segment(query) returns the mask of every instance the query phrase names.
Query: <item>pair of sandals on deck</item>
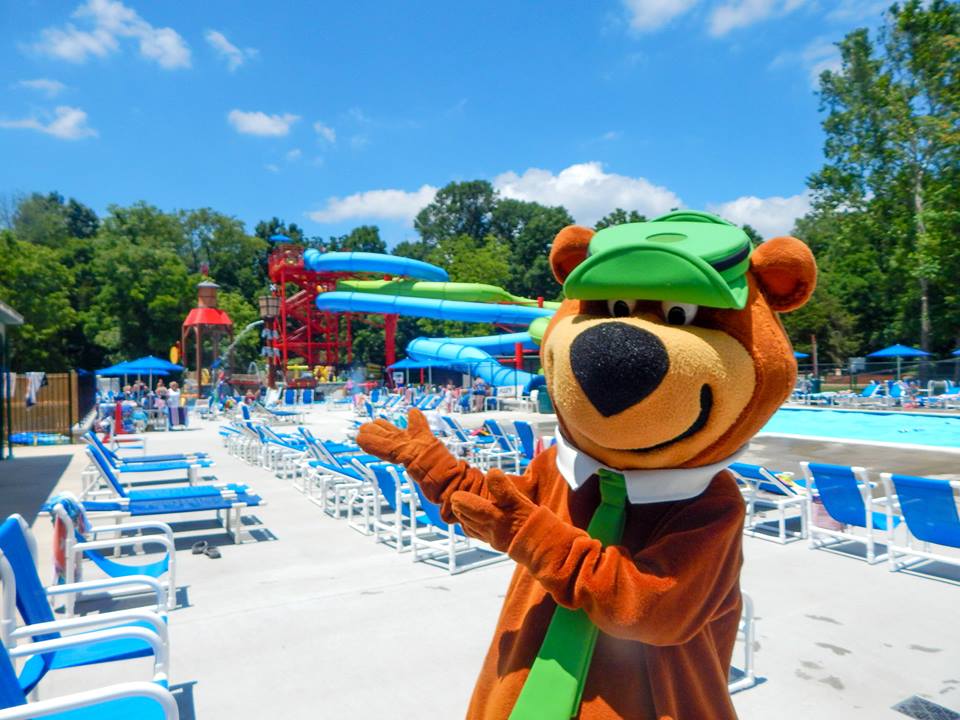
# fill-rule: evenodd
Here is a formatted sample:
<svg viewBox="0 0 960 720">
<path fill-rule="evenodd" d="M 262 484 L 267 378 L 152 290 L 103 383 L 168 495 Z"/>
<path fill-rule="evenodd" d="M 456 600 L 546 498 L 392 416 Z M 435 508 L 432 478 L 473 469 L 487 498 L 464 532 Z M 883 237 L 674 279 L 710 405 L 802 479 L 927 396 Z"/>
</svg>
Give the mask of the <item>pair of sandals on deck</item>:
<svg viewBox="0 0 960 720">
<path fill-rule="evenodd" d="M 217 559 L 221 558 L 221 554 L 219 550 L 216 546 L 210 545 L 207 541 L 203 540 L 193 543 L 191 550 L 192 554 L 197 555 L 205 555 L 212 559 Z"/>
</svg>

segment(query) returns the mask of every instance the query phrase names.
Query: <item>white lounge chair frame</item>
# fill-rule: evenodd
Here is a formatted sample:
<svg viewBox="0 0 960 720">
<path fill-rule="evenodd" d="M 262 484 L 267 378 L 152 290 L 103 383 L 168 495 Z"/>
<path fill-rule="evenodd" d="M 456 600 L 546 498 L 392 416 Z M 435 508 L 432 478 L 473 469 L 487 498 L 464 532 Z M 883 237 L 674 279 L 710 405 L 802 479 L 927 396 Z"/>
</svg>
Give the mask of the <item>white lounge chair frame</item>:
<svg viewBox="0 0 960 720">
<path fill-rule="evenodd" d="M 927 561 L 933 561 L 960 566 L 960 555 L 949 555 L 931 550 L 932 547 L 943 547 L 919 540 L 910 532 L 909 525 L 904 516 L 900 527 L 888 535 L 887 545 L 888 549 L 888 560 L 891 572 L 908 568 L 920 562 Z M 899 510 L 899 499 L 896 495 L 891 473 L 881 473 L 881 480 L 889 502 L 885 505 L 888 516 L 888 526 L 892 527 L 894 514 L 894 510 Z M 955 494 L 960 490 L 960 481 L 944 481 L 949 483 Z M 905 539 L 903 543 L 897 542 L 897 535 L 901 528 Z M 901 558 L 913 558 L 913 561 L 905 561 Z"/>
</svg>

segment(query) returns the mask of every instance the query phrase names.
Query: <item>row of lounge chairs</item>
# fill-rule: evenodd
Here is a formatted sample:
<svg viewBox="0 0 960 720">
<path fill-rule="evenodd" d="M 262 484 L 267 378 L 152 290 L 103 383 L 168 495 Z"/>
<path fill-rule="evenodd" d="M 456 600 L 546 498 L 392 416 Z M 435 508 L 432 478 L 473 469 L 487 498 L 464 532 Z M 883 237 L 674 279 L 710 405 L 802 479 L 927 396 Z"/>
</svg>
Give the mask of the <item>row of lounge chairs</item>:
<svg viewBox="0 0 960 720">
<path fill-rule="evenodd" d="M 888 408 L 910 406 L 934 409 L 960 409 L 960 386 L 949 380 L 928 383 L 927 393 L 918 392 L 902 381 L 889 380 L 884 382 L 871 381 L 858 393 L 828 391 L 815 393 L 805 392 L 799 389 L 794 391 L 792 399 L 810 405 L 823 405 L 853 408 Z"/>
<path fill-rule="evenodd" d="M 803 477 L 795 480 L 788 475 L 759 466 L 736 463 L 730 467 L 741 486 L 747 506 L 745 530 L 748 534 L 773 538 L 782 544 L 794 538 L 807 538 L 814 549 L 854 543 L 863 545 L 865 559 L 872 564 L 886 559 L 891 572 L 933 561 L 960 566 L 960 518 L 957 498 L 960 482 L 882 472 L 877 483 L 865 468 L 818 463 L 802 462 Z M 772 522 L 759 514 L 766 510 L 775 510 L 776 520 Z M 800 528 L 787 530 L 790 520 Z"/>
<path fill-rule="evenodd" d="M 80 498 L 64 492 L 50 499 L 44 509 L 53 518 L 55 530 L 54 557 L 60 564 L 57 584 L 45 588 L 37 569 L 37 545 L 24 518 L 14 514 L 0 526 L 0 719 L 47 717 L 69 720 L 125 718 L 178 719 L 177 703 L 167 688 L 170 660 L 166 612 L 176 606 L 176 549 L 174 533 L 170 525 L 144 517 L 214 511 L 237 542 L 241 539 L 243 510 L 263 501 L 245 486 L 203 481 L 216 479 L 199 474 L 213 465 L 204 452 L 130 457 L 109 446 L 94 434 L 86 435 L 87 451 L 91 464 L 84 474 Z M 152 671 L 146 681 L 123 683 L 47 700 L 37 700 L 41 683 L 52 671 L 118 662 L 138 658 L 152 658 Z M 75 616 L 76 600 L 85 592 L 132 592 L 150 602 L 150 606 Z M 103 573 L 101 579 L 81 580 L 85 559 Z M 148 546 L 159 546 L 161 553 L 145 563 L 138 556 Z M 58 619 L 53 601 L 63 602 L 64 617 Z M 115 559 L 123 552 L 124 562 Z"/>
</svg>

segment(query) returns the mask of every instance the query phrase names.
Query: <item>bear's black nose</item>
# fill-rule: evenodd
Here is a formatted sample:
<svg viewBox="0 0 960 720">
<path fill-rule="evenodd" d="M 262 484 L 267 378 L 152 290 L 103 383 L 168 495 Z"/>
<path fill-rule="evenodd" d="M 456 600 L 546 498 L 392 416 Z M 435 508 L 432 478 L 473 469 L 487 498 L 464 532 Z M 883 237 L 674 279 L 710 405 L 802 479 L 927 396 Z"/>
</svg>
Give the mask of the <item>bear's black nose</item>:
<svg viewBox="0 0 960 720">
<path fill-rule="evenodd" d="M 621 322 L 605 322 L 587 329 L 576 337 L 570 348 L 570 359 L 573 372 L 582 389 L 595 408 L 606 418 L 617 414 L 636 404 L 653 392 L 663 380 L 669 368 L 669 356 L 661 340 L 654 334 L 635 326 Z"/>
</svg>

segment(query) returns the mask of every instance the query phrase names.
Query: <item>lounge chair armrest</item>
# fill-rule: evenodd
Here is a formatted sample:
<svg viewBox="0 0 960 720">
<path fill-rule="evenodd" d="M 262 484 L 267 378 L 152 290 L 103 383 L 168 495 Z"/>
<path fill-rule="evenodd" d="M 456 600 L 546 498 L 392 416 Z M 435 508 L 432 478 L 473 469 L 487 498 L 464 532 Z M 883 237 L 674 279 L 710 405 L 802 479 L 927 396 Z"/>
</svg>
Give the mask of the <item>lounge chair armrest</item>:
<svg viewBox="0 0 960 720">
<path fill-rule="evenodd" d="M 131 575 L 126 577 L 116 578 L 106 578 L 80 582 L 50 586 L 45 589 L 48 595 L 56 595 L 134 585 L 146 586 L 153 591 L 157 598 L 158 605 L 165 601 L 165 590 L 158 580 L 152 577 L 144 575 Z"/>
<path fill-rule="evenodd" d="M 85 691 L 55 698 L 51 698 L 14 707 L 0 710 L 0 720 L 29 720 L 63 712 L 102 704 L 108 702 L 128 698 L 140 697 L 152 699 L 163 709 L 165 720 L 178 720 L 179 716 L 176 701 L 168 690 L 155 683 L 145 682 L 128 682 Z"/>
<path fill-rule="evenodd" d="M 135 608 L 91 615 L 67 618 L 25 626 L 18 628 L 9 635 L 13 639 L 30 637 L 54 632 L 80 630 L 90 628 L 110 628 L 135 622 L 147 623 L 153 628 L 154 633 L 164 644 L 168 644 L 168 630 L 162 616 L 150 610 Z"/>
<path fill-rule="evenodd" d="M 163 545 L 167 554 L 174 554 L 176 549 L 172 537 L 156 534 L 133 536 L 119 538 L 88 541 L 77 543 L 72 548 L 78 553 L 88 550 L 97 550 L 140 545 L 148 543 L 153 543 Z"/>
<path fill-rule="evenodd" d="M 110 526 L 106 525 L 97 526 L 89 528 L 88 532 L 94 534 L 117 531 L 156 529 L 160 530 L 165 536 L 173 540 L 173 532 L 171 527 L 167 523 L 156 521 L 137 521 L 139 522 L 124 523 Z"/>
<path fill-rule="evenodd" d="M 155 673 L 154 680 L 165 680 L 169 660 L 168 646 L 164 639 L 147 629 L 134 626 L 114 627 L 78 635 L 64 636 L 18 646 L 7 651 L 11 659 L 17 659 L 47 653 L 58 650 L 84 646 L 104 641 L 112 641 L 126 639 L 140 640 L 150 645 L 153 652 Z"/>
</svg>

